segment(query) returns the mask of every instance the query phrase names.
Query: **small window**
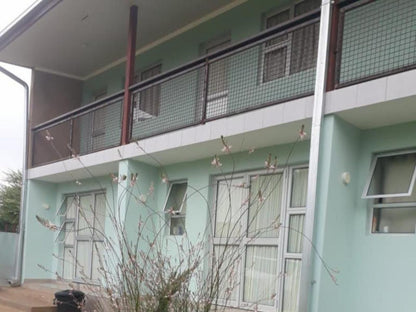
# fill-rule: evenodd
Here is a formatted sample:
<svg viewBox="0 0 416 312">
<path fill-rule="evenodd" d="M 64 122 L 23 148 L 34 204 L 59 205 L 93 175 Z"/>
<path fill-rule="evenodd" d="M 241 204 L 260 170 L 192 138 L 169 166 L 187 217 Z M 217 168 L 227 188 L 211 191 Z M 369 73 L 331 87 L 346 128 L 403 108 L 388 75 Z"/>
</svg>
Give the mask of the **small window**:
<svg viewBox="0 0 416 312">
<path fill-rule="evenodd" d="M 373 212 L 371 228 L 371 233 L 415 233 L 416 221 L 416 189 L 415 185 L 416 165 L 416 152 L 407 152 L 405 153 L 386 154 L 376 156 L 372 164 L 368 181 L 363 193 L 363 198 L 368 198 L 373 200 L 372 206 Z"/>
<path fill-rule="evenodd" d="M 372 164 L 370 175 L 368 178 L 368 182 L 363 194 L 363 198 L 382 198 L 397 197 L 410 196 L 414 185 L 416 174 L 416 152 L 411 153 L 407 153 L 384 155 L 376 156 Z"/>
<path fill-rule="evenodd" d="M 186 201 L 187 197 L 186 193 L 187 191 L 187 182 L 175 182 L 177 183 L 172 183 L 169 189 L 168 195 L 164 210 L 167 215 L 169 219 L 169 231 L 170 235 L 183 235 L 185 232 Z"/>
<path fill-rule="evenodd" d="M 155 117 L 159 115 L 160 107 L 160 99 L 161 91 L 160 84 L 158 84 L 147 88 L 134 95 L 134 106 L 133 117 L 135 121 L 141 121 L 149 119 Z M 135 82 L 147 80 L 161 73 L 161 63 L 148 69 L 143 71 L 135 77 Z"/>
</svg>

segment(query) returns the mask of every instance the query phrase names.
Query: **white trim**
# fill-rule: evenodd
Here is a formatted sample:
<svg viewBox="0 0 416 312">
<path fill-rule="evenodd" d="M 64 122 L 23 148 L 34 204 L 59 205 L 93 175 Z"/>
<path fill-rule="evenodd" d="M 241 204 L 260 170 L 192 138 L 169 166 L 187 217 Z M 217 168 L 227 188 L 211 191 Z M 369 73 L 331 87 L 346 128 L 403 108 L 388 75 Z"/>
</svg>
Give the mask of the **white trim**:
<svg viewBox="0 0 416 312">
<path fill-rule="evenodd" d="M 46 68 L 40 67 L 34 67 L 32 68 L 35 72 L 36 71 L 47 73 L 64 77 L 74 79 L 83 81 L 86 80 L 85 77 L 78 76 L 65 73 L 59 71 L 51 70 Z"/>
<path fill-rule="evenodd" d="M 413 190 L 415 184 L 416 176 L 416 163 L 415 165 L 411 179 L 409 185 L 408 192 L 404 193 L 380 194 L 368 195 L 369 188 L 374 174 L 378 159 L 385 157 L 389 157 L 394 156 L 410 154 L 416 154 L 416 150 L 408 150 L 410 151 L 394 152 L 375 155 L 372 161 L 370 168 L 370 172 L 367 178 L 365 186 L 362 195 L 361 199 L 388 198 L 410 196 Z"/>
</svg>

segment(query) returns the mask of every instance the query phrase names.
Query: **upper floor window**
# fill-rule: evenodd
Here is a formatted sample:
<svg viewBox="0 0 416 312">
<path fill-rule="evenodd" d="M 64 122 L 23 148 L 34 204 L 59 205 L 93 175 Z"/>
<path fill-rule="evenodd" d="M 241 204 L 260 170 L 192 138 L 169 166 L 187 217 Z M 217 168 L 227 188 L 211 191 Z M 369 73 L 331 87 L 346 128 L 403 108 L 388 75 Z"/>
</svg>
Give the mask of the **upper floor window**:
<svg viewBox="0 0 416 312">
<path fill-rule="evenodd" d="M 207 88 L 207 97 L 206 118 L 211 118 L 223 115 L 227 113 L 228 97 L 228 82 L 229 62 L 228 58 L 223 58 L 209 63 L 209 68 Z M 225 48 L 230 44 L 230 40 L 228 36 L 206 43 L 203 48 L 203 54 L 210 54 Z"/>
<path fill-rule="evenodd" d="M 376 155 L 372 163 L 369 177 L 363 193 L 363 198 L 373 199 L 372 208 L 373 216 L 371 229 L 373 233 L 415 233 L 416 221 L 416 192 L 415 188 L 416 170 L 416 151 L 408 151 L 410 152 L 393 153 Z"/>
<path fill-rule="evenodd" d="M 271 172 L 252 172 L 222 177 L 216 181 L 215 215 L 213 244 L 214 262 L 213 269 L 218 272 L 219 286 L 219 303 L 244 308 L 252 308 L 256 306 L 259 310 L 276 311 L 297 311 L 300 277 L 302 258 L 303 228 L 306 205 L 307 184 L 308 168 L 302 166 L 281 169 Z"/>
<path fill-rule="evenodd" d="M 133 101 L 133 119 L 136 121 L 140 121 L 155 117 L 159 115 L 160 108 L 160 104 L 161 88 L 159 84 L 152 86 L 148 87 L 142 90 L 134 96 Z M 158 64 L 140 72 L 135 78 L 135 82 L 144 81 L 153 77 L 161 73 L 161 64 Z"/>
<path fill-rule="evenodd" d="M 316 65 L 317 51 L 319 32 L 319 23 L 315 22 L 281 35 L 275 37 L 264 44 L 262 55 L 262 67 L 261 82 L 267 82 L 303 71 L 312 68 Z M 319 7 L 321 2 L 317 0 L 304 0 L 282 11 L 266 16 L 265 21 L 265 28 L 267 29 L 288 21 L 293 18 Z"/>
</svg>

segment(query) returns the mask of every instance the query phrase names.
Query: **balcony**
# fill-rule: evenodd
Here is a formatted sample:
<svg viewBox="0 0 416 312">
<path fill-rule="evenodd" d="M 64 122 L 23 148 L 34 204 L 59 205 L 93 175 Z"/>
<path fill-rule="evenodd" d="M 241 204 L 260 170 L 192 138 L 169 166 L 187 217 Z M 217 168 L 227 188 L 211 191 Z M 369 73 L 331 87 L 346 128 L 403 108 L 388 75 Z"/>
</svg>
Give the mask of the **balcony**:
<svg viewBox="0 0 416 312">
<path fill-rule="evenodd" d="M 180 129 L 206 123 L 218 119 L 303 97 L 313 94 L 315 79 L 319 21 L 319 9 L 278 25 L 231 46 L 225 38 L 206 50 L 206 55 L 179 67 L 163 73 L 156 65 L 141 73 L 140 81 L 130 86 L 131 95 L 128 130 L 128 141 L 132 142 Z M 341 1 L 335 8 L 332 28 L 328 88 L 340 88 L 411 69 L 416 68 L 416 3 L 411 0 L 395 1 L 380 0 L 376 1 Z M 38 125 L 32 129 L 32 167 L 114 147 L 121 144 L 123 105 L 123 90 L 110 96 L 98 100 Z"/>
<path fill-rule="evenodd" d="M 130 142 L 237 114 L 312 94 L 314 85 L 319 24 L 319 9 L 311 13 L 280 25 L 234 45 L 227 45 L 223 48 L 214 50 L 203 57 L 167 72 L 155 75 L 131 86 L 130 90 L 132 94 L 130 106 L 129 138 Z M 110 96 L 89 104 L 34 127 L 32 131 L 32 167 L 98 151 L 119 145 L 121 140 L 123 90 Z M 156 73 L 158 68 L 150 68 Z"/>
</svg>

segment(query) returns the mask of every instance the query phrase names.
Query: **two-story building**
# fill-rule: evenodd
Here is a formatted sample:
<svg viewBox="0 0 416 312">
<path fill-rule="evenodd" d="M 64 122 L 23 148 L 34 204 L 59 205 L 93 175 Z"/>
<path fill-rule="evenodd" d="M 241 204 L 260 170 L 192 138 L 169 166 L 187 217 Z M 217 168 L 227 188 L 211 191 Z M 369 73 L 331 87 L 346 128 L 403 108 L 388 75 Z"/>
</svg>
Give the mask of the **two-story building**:
<svg viewBox="0 0 416 312">
<path fill-rule="evenodd" d="M 412 0 L 261 0 L 164 0 L 61 0 L 44 0 L 0 35 L 0 61 L 32 68 L 32 82 L 28 114 L 27 173 L 22 281 L 56 279 L 55 271 L 66 280 L 76 282 L 99 280 L 97 248 L 112 231 L 110 213 L 117 213 L 131 239 L 137 236 L 138 224 L 152 212 L 164 220 L 161 239 L 168 243 L 185 237 L 194 243 L 204 237 L 209 243 L 211 252 L 234 249 L 240 256 L 236 263 L 233 289 L 227 295 L 227 305 L 243 309 L 258 309 L 262 311 L 366 312 L 415 311 L 416 241 L 416 1 Z M 59 231 L 51 231 L 39 224 L 36 215 L 57 224 Z M 179 252 L 173 243 L 167 251 L 174 260 Z M 84 229 L 93 224 L 97 232 Z"/>
</svg>

